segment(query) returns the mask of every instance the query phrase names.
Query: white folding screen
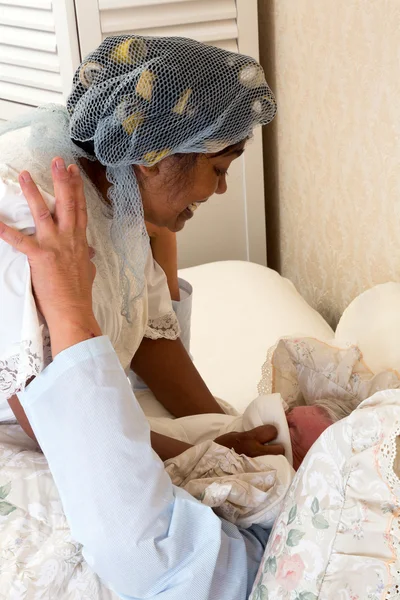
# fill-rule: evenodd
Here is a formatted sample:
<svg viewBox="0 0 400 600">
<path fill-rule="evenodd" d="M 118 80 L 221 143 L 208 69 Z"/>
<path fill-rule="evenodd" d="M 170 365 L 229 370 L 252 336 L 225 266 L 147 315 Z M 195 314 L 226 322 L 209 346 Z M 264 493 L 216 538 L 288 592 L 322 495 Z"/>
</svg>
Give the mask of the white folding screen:
<svg viewBox="0 0 400 600">
<path fill-rule="evenodd" d="M 0 0 L 0 119 L 10 119 L 25 111 L 30 107 L 49 102 L 62 102 L 68 90 L 74 69 L 79 62 L 79 53 L 73 0 Z"/>
</svg>

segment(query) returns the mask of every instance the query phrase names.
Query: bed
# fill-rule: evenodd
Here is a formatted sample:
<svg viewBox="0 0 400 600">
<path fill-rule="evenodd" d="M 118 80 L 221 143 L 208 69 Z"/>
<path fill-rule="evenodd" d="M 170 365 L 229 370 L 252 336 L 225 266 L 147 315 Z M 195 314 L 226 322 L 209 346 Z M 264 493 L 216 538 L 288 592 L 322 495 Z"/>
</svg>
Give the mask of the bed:
<svg viewBox="0 0 400 600">
<path fill-rule="evenodd" d="M 292 285 L 274 272 L 260 266 L 241 262 L 227 262 L 206 265 L 185 270 L 180 275 L 192 283 L 194 290 L 192 330 L 192 352 L 196 363 L 215 395 L 228 401 L 240 411 L 257 396 L 257 386 L 268 347 L 281 335 L 286 335 L 296 331 L 318 336 L 333 333 L 324 321 L 300 298 Z M 80 547 L 71 537 L 56 490 L 44 458 L 17 425 L 3 425 L 0 429 L 0 600 L 111 600 L 114 596 L 89 569 L 82 558 Z"/>
<path fill-rule="evenodd" d="M 226 262 L 206 265 L 185 270 L 181 274 L 194 288 L 191 350 L 196 364 L 215 395 L 229 402 L 240 412 L 257 396 L 257 387 L 268 348 L 274 345 L 279 338 L 292 335 L 328 340 L 334 338 L 334 332 L 320 316 L 306 304 L 290 282 L 264 267 L 243 262 Z M 117 597 L 96 577 L 83 560 L 80 546 L 71 537 L 58 495 L 44 458 L 17 425 L 2 425 L 0 429 L 0 600 L 113 600 Z M 398 288 L 391 298 L 391 306 L 399 306 Z M 263 589 L 259 586 L 255 598 L 266 598 Z M 352 335 L 357 336 L 357 323 Z M 354 316 L 349 320 L 355 324 Z M 315 596 L 304 596 L 305 600 Z"/>
</svg>

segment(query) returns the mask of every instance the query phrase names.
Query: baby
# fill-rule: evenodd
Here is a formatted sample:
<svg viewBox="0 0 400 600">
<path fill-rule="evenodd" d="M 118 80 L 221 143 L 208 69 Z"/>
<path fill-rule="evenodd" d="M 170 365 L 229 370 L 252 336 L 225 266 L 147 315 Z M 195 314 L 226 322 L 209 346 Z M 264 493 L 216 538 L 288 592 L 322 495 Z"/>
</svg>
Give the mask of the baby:
<svg viewBox="0 0 400 600">
<path fill-rule="evenodd" d="M 320 436 L 333 422 L 324 408 L 316 406 L 298 406 L 286 413 L 286 417 L 289 428 L 293 459 L 293 468 L 297 471 L 309 450 Z"/>
<path fill-rule="evenodd" d="M 151 407 L 151 400 L 145 390 L 137 395 L 140 402 L 146 404 L 146 413 L 158 418 L 150 418 L 151 428 L 161 434 L 177 438 L 191 444 L 201 443 L 234 432 L 244 432 L 266 424 L 274 425 L 279 433 L 274 443 L 284 446 L 286 459 L 297 470 L 311 447 L 325 430 L 334 423 L 349 416 L 362 402 L 381 390 L 400 389 L 400 374 L 392 368 L 375 374 L 364 362 L 361 350 L 355 345 L 323 342 L 312 338 L 289 338 L 281 340 L 270 353 L 264 370 L 264 377 L 259 386 L 260 396 L 248 406 L 243 415 L 239 416 L 229 405 L 221 403 L 227 415 L 198 415 L 174 420 Z"/>
<path fill-rule="evenodd" d="M 221 443 L 225 435 L 231 436 L 232 432 L 242 433 L 267 424 L 275 426 L 279 435 L 273 443 L 282 445 L 285 450 L 285 457 L 295 470 L 299 468 L 308 451 L 324 430 L 328 428 L 334 421 L 325 408 L 318 406 L 298 406 L 288 409 L 280 394 L 276 393 L 259 397 L 250 404 L 243 415 L 239 415 L 228 405 L 220 400 L 223 409 L 230 414 L 218 414 L 196 415 L 175 419 L 166 416 L 149 418 L 151 429 L 156 432 L 182 441 L 194 445 L 218 438 Z M 151 403 L 156 401 L 149 391 L 135 392 L 139 402 L 149 410 Z M 156 410 L 153 403 L 151 412 L 156 415 Z"/>
</svg>

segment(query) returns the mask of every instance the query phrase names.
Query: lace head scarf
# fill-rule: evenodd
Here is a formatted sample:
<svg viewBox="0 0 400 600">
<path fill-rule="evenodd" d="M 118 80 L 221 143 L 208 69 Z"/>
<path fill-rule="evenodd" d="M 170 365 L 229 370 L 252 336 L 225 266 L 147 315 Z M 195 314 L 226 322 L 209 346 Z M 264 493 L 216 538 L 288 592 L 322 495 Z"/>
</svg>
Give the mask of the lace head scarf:
<svg viewBox="0 0 400 600">
<path fill-rule="evenodd" d="M 68 123 L 70 152 L 75 159 L 81 155 L 96 160 L 106 167 L 107 178 L 111 184 L 109 191 L 112 242 L 120 260 L 122 312 L 128 319 L 132 300 L 141 294 L 144 287 L 144 269 L 148 251 L 148 238 L 145 226 L 140 190 L 133 167 L 136 163 L 151 166 L 168 156 L 185 153 L 213 153 L 244 140 L 250 136 L 255 126 L 269 123 L 275 115 L 276 107 L 273 95 L 265 80 L 263 70 L 254 59 L 182 38 L 162 38 L 125 35 L 108 38 L 84 60 L 74 76 L 72 91 L 67 102 L 67 112 L 61 117 Z M 57 112 L 53 107 L 50 111 L 54 116 Z M 43 136 L 38 130 L 43 146 Z"/>
</svg>

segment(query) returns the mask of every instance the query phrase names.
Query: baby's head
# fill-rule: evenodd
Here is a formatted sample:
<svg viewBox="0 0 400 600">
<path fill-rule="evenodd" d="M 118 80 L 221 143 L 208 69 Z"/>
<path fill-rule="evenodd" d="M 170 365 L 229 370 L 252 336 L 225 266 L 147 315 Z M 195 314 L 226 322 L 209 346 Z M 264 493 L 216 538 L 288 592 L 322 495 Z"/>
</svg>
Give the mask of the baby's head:
<svg viewBox="0 0 400 600">
<path fill-rule="evenodd" d="M 319 406 L 297 406 L 287 412 L 286 416 L 289 428 L 293 455 L 293 466 L 296 471 L 300 466 L 310 448 L 323 432 L 334 422 L 325 409 Z"/>
</svg>

